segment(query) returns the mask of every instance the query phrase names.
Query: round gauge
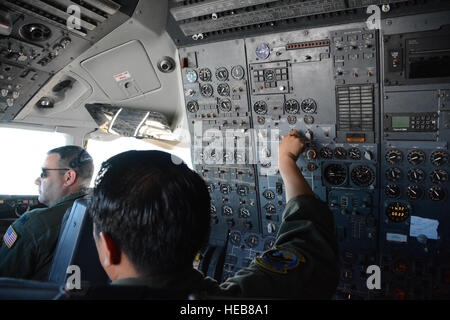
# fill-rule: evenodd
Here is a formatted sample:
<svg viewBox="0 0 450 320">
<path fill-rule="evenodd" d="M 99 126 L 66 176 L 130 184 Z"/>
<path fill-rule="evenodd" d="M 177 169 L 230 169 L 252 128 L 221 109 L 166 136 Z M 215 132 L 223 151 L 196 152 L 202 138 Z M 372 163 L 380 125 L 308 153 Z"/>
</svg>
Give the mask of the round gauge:
<svg viewBox="0 0 450 320">
<path fill-rule="evenodd" d="M 241 236 L 239 232 L 232 232 L 229 237 L 232 244 L 237 246 L 240 245 L 241 240 Z"/>
<path fill-rule="evenodd" d="M 216 78 L 220 81 L 227 81 L 229 76 L 228 70 L 224 67 L 220 67 L 216 69 L 216 74 L 215 72 Z"/>
<path fill-rule="evenodd" d="M 242 66 L 238 65 L 236 66 L 234 66 L 231 70 L 231 74 L 233 78 L 237 80 L 241 80 L 244 76 L 244 68 Z"/>
<path fill-rule="evenodd" d="M 189 70 L 191 71 L 186 72 L 186 79 L 189 83 L 193 83 L 197 81 L 198 77 L 197 72 L 193 70 Z"/>
<path fill-rule="evenodd" d="M 361 159 L 361 153 L 359 149 L 357 148 L 351 148 L 348 153 L 350 158 L 353 160 L 357 160 Z"/>
<path fill-rule="evenodd" d="M 415 150 L 408 153 L 407 158 L 408 162 L 413 165 L 417 165 L 423 162 L 425 158 L 425 155 L 423 151 L 419 150 Z"/>
<path fill-rule="evenodd" d="M 269 199 L 267 200 L 271 200 L 275 198 L 275 193 L 271 190 L 265 190 L 263 193 L 264 198 Z"/>
<path fill-rule="evenodd" d="M 316 102 L 311 98 L 307 98 L 301 102 L 301 109 L 306 113 L 312 113 L 316 112 L 317 106 Z"/>
<path fill-rule="evenodd" d="M 288 124 L 293 125 L 297 122 L 297 118 L 295 116 L 291 115 L 290 114 L 287 118 Z"/>
<path fill-rule="evenodd" d="M 329 148 L 327 147 L 323 147 L 325 148 L 320 149 L 319 154 L 320 158 L 325 159 L 331 159 L 333 156 L 333 151 Z"/>
<path fill-rule="evenodd" d="M 448 163 L 448 154 L 444 151 L 435 151 L 431 154 L 430 158 L 431 162 L 434 166 L 439 166 L 444 165 Z"/>
<path fill-rule="evenodd" d="M 226 195 L 230 193 L 231 191 L 231 186 L 227 184 L 222 184 L 221 186 L 220 184 L 220 189 L 221 193 L 222 193 Z"/>
<path fill-rule="evenodd" d="M 346 159 L 347 155 L 347 151 L 343 148 L 341 147 L 337 147 L 336 149 L 335 147 L 334 153 L 334 157 L 337 159 Z"/>
<path fill-rule="evenodd" d="M 204 68 L 199 71 L 199 76 L 200 80 L 205 81 L 210 81 L 211 79 L 211 70 L 207 68 Z"/>
<path fill-rule="evenodd" d="M 351 173 L 351 178 L 354 184 L 361 187 L 366 187 L 372 184 L 375 178 L 375 175 L 374 170 L 367 166 L 361 165 L 354 168 Z"/>
<path fill-rule="evenodd" d="M 265 209 L 267 213 L 275 213 L 276 209 L 274 205 L 270 203 L 269 203 L 265 205 L 264 208 Z"/>
<path fill-rule="evenodd" d="M 388 218 L 391 222 L 396 222 L 398 223 L 403 222 L 409 218 L 409 209 L 407 206 L 403 204 L 398 202 L 394 202 L 394 203 L 389 204 L 387 208 L 386 209 L 386 214 Z"/>
<path fill-rule="evenodd" d="M 418 183 L 423 181 L 425 177 L 425 174 L 423 170 L 419 169 L 409 169 L 408 172 L 408 179 L 409 181 L 414 183 Z"/>
<path fill-rule="evenodd" d="M 343 166 L 339 164 L 329 164 L 324 170 L 324 177 L 327 182 L 332 185 L 337 186 L 342 185 L 346 180 L 347 173 L 346 172 L 346 168 Z"/>
<path fill-rule="evenodd" d="M 267 106 L 267 104 L 263 101 L 257 101 L 256 103 L 255 101 L 254 108 L 253 106 L 255 112 L 258 114 L 266 114 L 268 109 Z"/>
<path fill-rule="evenodd" d="M 417 185 L 410 185 L 409 187 L 408 185 L 406 192 L 410 200 L 417 200 L 422 198 L 423 194 L 423 192 L 421 188 Z"/>
<path fill-rule="evenodd" d="M 200 91 L 203 96 L 207 97 L 211 97 L 213 94 L 213 87 L 209 84 L 201 84 L 200 87 Z"/>
<path fill-rule="evenodd" d="M 232 104 L 230 99 L 221 99 L 219 103 L 219 109 L 225 112 L 230 112 L 232 108 Z"/>
<path fill-rule="evenodd" d="M 394 184 L 390 184 L 385 187 L 385 194 L 390 198 L 396 198 L 400 196 L 400 190 L 399 186 L 398 186 Z"/>
<path fill-rule="evenodd" d="M 298 101 L 294 99 L 289 99 L 284 103 L 285 111 L 290 114 L 294 114 L 298 113 L 299 109 L 300 109 Z"/>
<path fill-rule="evenodd" d="M 189 112 L 194 113 L 198 111 L 199 107 L 197 101 L 193 100 L 192 100 L 187 103 L 186 107 Z"/>
<path fill-rule="evenodd" d="M 226 205 L 222 207 L 222 214 L 226 216 L 230 216 L 233 215 L 233 209 L 229 206 Z"/>
<path fill-rule="evenodd" d="M 242 207 L 239 210 L 239 217 L 242 218 L 249 218 L 251 214 L 248 208 Z"/>
<path fill-rule="evenodd" d="M 428 194 L 431 200 L 436 201 L 440 201 L 444 199 L 446 194 L 444 189 L 438 186 L 433 186 L 428 190 Z"/>
<path fill-rule="evenodd" d="M 254 236 L 249 236 L 246 240 L 245 238 L 245 243 L 246 243 L 248 247 L 252 248 L 256 247 L 259 243 L 259 241 L 258 237 L 253 235 Z"/>
<path fill-rule="evenodd" d="M 264 72 L 264 80 L 267 81 L 274 81 L 275 79 L 275 73 L 273 69 L 265 69 Z"/>
<path fill-rule="evenodd" d="M 248 194 L 249 190 L 248 186 L 243 185 L 239 185 L 236 190 L 239 195 L 242 196 L 246 196 Z"/>
<path fill-rule="evenodd" d="M 402 176 L 402 172 L 401 169 L 394 167 L 396 168 L 391 168 L 387 169 L 385 175 L 387 180 L 390 181 L 394 182 L 400 180 Z"/>
<path fill-rule="evenodd" d="M 270 50 L 267 44 L 263 43 L 262 43 L 258 45 L 255 51 L 257 57 L 264 60 L 265 59 L 267 59 L 270 53 Z"/>
<path fill-rule="evenodd" d="M 220 96 L 229 96 L 230 94 L 230 89 L 228 85 L 229 84 L 223 83 L 221 84 L 219 84 L 217 88 L 217 91 Z"/>
<path fill-rule="evenodd" d="M 304 118 L 304 122 L 307 124 L 313 124 L 314 122 L 314 117 L 310 115 L 305 115 Z"/>
<path fill-rule="evenodd" d="M 403 154 L 398 150 L 396 149 L 392 149 L 387 152 L 385 156 L 386 161 L 391 164 L 395 164 L 401 162 L 403 158 Z"/>
<path fill-rule="evenodd" d="M 448 175 L 446 171 L 441 169 L 437 169 L 439 170 L 435 170 L 430 174 L 430 178 L 433 184 L 443 184 L 448 181 Z"/>
</svg>

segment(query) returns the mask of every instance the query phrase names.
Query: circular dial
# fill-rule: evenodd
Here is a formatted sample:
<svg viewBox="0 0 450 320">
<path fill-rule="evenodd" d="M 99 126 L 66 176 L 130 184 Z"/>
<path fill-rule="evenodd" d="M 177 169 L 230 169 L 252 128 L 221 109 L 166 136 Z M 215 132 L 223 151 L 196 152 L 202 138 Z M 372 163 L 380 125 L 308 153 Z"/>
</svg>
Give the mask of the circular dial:
<svg viewBox="0 0 450 320">
<path fill-rule="evenodd" d="M 269 199 L 267 200 L 271 200 L 275 198 L 275 193 L 271 190 L 265 190 L 263 193 L 264 198 Z"/>
<path fill-rule="evenodd" d="M 351 173 L 351 178 L 354 184 L 361 187 L 366 187 L 373 183 L 375 176 L 373 169 L 367 166 L 361 165 L 354 168 Z"/>
<path fill-rule="evenodd" d="M 201 84 L 200 89 L 201 94 L 206 97 L 211 97 L 213 94 L 213 87 L 209 84 Z"/>
<path fill-rule="evenodd" d="M 199 72 L 199 76 L 200 80 L 205 81 L 210 81 L 211 79 L 211 70 L 207 68 L 202 68 Z"/>
<path fill-rule="evenodd" d="M 257 57 L 264 60 L 265 59 L 269 56 L 270 52 L 270 50 L 267 44 L 263 43 L 262 43 L 258 45 L 255 51 Z"/>
<path fill-rule="evenodd" d="M 284 104 L 285 111 L 290 114 L 294 114 L 298 113 L 300 107 L 298 101 L 294 99 L 288 99 Z"/>
<path fill-rule="evenodd" d="M 409 218 L 409 208 L 405 205 L 401 203 L 397 202 L 392 203 L 387 206 L 386 210 L 386 214 L 389 220 L 393 222 L 403 222 Z"/>
<path fill-rule="evenodd" d="M 423 190 L 417 185 L 410 185 L 409 187 L 408 185 L 406 192 L 410 200 L 417 200 L 422 198 L 423 194 Z"/>
<path fill-rule="evenodd" d="M 435 151 L 431 154 L 430 159 L 431 163 L 435 166 L 439 166 L 444 165 L 448 163 L 448 155 L 446 152 L 442 151 Z"/>
<path fill-rule="evenodd" d="M 257 101 L 256 103 L 255 101 L 254 108 L 253 106 L 255 112 L 258 114 L 266 114 L 268 109 L 266 102 L 262 101 Z"/>
<path fill-rule="evenodd" d="M 436 201 L 440 201 L 444 199 L 445 197 L 445 190 L 442 188 L 438 186 L 433 186 L 428 190 L 428 194 L 431 200 Z"/>
<path fill-rule="evenodd" d="M 361 159 L 361 153 L 359 149 L 357 148 L 351 148 L 348 153 L 350 158 L 353 160 L 357 160 Z"/>
<path fill-rule="evenodd" d="M 323 147 L 325 148 L 320 149 L 319 154 L 320 158 L 325 159 L 331 159 L 333 156 L 333 151 L 329 148 L 327 147 Z"/>
<path fill-rule="evenodd" d="M 325 168 L 324 173 L 325 180 L 330 184 L 336 186 L 342 185 L 346 180 L 347 173 L 345 167 L 339 164 L 330 164 Z"/>
<path fill-rule="evenodd" d="M 304 122 L 307 124 L 313 124 L 314 122 L 314 117 L 311 115 L 305 115 L 304 118 Z"/>
<path fill-rule="evenodd" d="M 317 105 L 315 101 L 311 98 L 307 98 L 301 102 L 301 108 L 303 112 L 308 113 L 313 113 L 316 111 L 317 107 Z"/>
<path fill-rule="evenodd" d="M 334 157 L 337 159 L 346 159 L 347 155 L 347 151 L 343 148 L 341 147 L 337 147 L 336 149 L 335 147 L 334 153 Z"/>
<path fill-rule="evenodd" d="M 239 217 L 242 218 L 249 218 L 251 214 L 248 208 L 242 207 L 239 210 Z"/>
<path fill-rule="evenodd" d="M 390 181 L 394 182 L 399 180 L 400 178 L 401 180 L 402 173 L 400 169 L 395 167 L 396 168 L 391 168 L 387 169 L 385 175 L 387 180 Z"/>
<path fill-rule="evenodd" d="M 275 71 L 272 69 L 265 69 L 264 72 L 264 77 L 265 81 L 274 81 L 275 79 Z"/>
<path fill-rule="evenodd" d="M 403 157 L 403 154 L 398 150 L 394 149 L 388 151 L 385 156 L 386 161 L 391 164 L 396 164 L 402 161 Z"/>
<path fill-rule="evenodd" d="M 222 193 L 226 195 L 230 193 L 231 191 L 231 186 L 227 184 L 222 184 L 221 186 L 220 184 L 220 189 L 221 193 Z"/>
<path fill-rule="evenodd" d="M 199 107 L 197 101 L 193 100 L 192 100 L 187 103 L 186 107 L 189 112 L 194 113 L 198 111 Z"/>
<path fill-rule="evenodd" d="M 234 66 L 231 70 L 231 74 L 233 78 L 237 80 L 241 80 L 244 76 L 244 68 L 242 66 L 238 65 L 236 66 Z"/>
<path fill-rule="evenodd" d="M 291 125 L 295 124 L 297 122 L 297 118 L 295 116 L 291 115 L 290 114 L 287 118 L 288 123 Z"/>
<path fill-rule="evenodd" d="M 191 71 L 186 72 L 186 79 L 189 83 L 193 83 L 197 81 L 198 77 L 197 72 L 193 70 L 189 70 Z"/>
<path fill-rule="evenodd" d="M 232 232 L 230 235 L 230 242 L 235 245 L 238 246 L 240 244 L 241 240 L 241 236 L 239 232 Z"/>
<path fill-rule="evenodd" d="M 394 184 L 390 184 L 385 187 L 385 194 L 390 198 L 396 198 L 400 196 L 400 190 L 399 186 L 398 186 Z"/>
<path fill-rule="evenodd" d="M 219 109 L 225 112 L 230 112 L 232 108 L 232 104 L 230 99 L 222 99 L 219 103 Z"/>
<path fill-rule="evenodd" d="M 226 216 L 230 216 L 233 215 L 233 209 L 229 206 L 226 205 L 222 207 L 222 214 Z"/>
<path fill-rule="evenodd" d="M 218 94 L 222 96 L 229 96 L 230 94 L 230 89 L 228 85 L 229 84 L 223 83 L 218 85 L 217 90 Z"/>
<path fill-rule="evenodd" d="M 437 184 L 443 184 L 448 181 L 448 175 L 446 171 L 441 169 L 438 169 L 431 172 L 430 177 L 432 183 Z"/>
<path fill-rule="evenodd" d="M 425 176 L 425 174 L 423 170 L 419 169 L 409 169 L 408 172 L 408 180 L 411 182 L 416 183 L 421 182 L 424 180 Z"/>
<path fill-rule="evenodd" d="M 275 206 L 273 204 L 269 203 L 265 205 L 264 208 L 265 209 L 267 213 L 274 213 L 276 210 Z"/>
<path fill-rule="evenodd" d="M 248 247 L 252 248 L 256 247 L 259 243 L 259 241 L 258 237 L 253 235 L 254 236 L 251 236 L 246 239 L 245 238 L 245 243 L 246 243 Z"/>
<path fill-rule="evenodd" d="M 228 79 L 229 74 L 227 69 L 224 67 L 220 67 L 216 69 L 216 74 L 215 72 L 216 78 L 220 81 L 227 81 Z"/>
<path fill-rule="evenodd" d="M 241 196 L 245 196 L 247 195 L 249 190 L 248 186 L 243 185 L 239 185 L 237 188 L 237 193 Z"/>
<path fill-rule="evenodd" d="M 407 158 L 408 162 L 413 165 L 417 165 L 423 162 L 425 158 L 425 155 L 423 151 L 419 150 L 415 150 L 408 153 Z"/>
</svg>

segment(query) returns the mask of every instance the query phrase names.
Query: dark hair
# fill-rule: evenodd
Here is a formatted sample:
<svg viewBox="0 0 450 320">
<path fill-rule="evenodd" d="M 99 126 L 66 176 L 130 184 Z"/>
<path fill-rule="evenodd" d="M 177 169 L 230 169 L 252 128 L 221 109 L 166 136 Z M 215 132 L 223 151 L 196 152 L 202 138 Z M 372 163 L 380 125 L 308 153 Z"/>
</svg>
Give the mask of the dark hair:
<svg viewBox="0 0 450 320">
<path fill-rule="evenodd" d="M 63 167 L 67 167 L 72 169 L 76 171 L 77 175 L 83 184 L 89 184 L 93 174 L 94 167 L 92 158 L 86 150 L 78 146 L 72 145 L 55 148 L 47 152 L 47 154 L 51 154 L 55 153 L 60 156 L 59 164 Z M 88 187 L 88 185 L 85 186 Z"/>
<path fill-rule="evenodd" d="M 97 176 L 91 205 L 89 210 L 93 219 L 96 235 L 102 232 L 111 237 L 114 242 L 127 256 L 141 275 L 146 275 L 152 272 L 171 272 L 191 267 L 195 256 L 208 242 L 210 230 L 210 196 L 204 180 L 195 172 L 191 170 L 177 158 L 173 158 L 169 153 L 158 151 L 133 151 L 122 152 L 104 162 Z"/>
</svg>

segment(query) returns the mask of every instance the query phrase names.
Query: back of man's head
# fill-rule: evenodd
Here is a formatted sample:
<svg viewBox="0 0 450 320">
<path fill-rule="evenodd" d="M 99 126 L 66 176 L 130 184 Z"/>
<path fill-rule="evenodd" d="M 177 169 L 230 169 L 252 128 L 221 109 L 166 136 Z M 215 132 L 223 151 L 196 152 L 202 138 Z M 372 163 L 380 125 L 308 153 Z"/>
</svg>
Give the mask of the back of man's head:
<svg viewBox="0 0 450 320">
<path fill-rule="evenodd" d="M 69 146 L 64 146 L 53 149 L 47 152 L 47 154 L 58 154 L 60 158 L 59 161 L 61 168 L 69 168 L 74 170 L 77 174 L 79 181 L 81 187 L 89 187 L 90 181 L 91 181 L 94 169 L 93 160 L 87 151 L 81 147 L 74 145 L 67 145 Z"/>
<path fill-rule="evenodd" d="M 206 184 L 200 176 L 179 161 L 173 161 L 170 154 L 159 151 L 127 151 L 111 158 L 104 162 L 97 176 L 90 210 L 94 223 L 94 229 L 97 235 L 102 232 L 109 236 L 119 248 L 129 259 L 139 274 L 143 276 L 153 273 L 168 273 L 192 267 L 194 256 L 207 244 L 210 230 L 210 197 Z"/>
</svg>

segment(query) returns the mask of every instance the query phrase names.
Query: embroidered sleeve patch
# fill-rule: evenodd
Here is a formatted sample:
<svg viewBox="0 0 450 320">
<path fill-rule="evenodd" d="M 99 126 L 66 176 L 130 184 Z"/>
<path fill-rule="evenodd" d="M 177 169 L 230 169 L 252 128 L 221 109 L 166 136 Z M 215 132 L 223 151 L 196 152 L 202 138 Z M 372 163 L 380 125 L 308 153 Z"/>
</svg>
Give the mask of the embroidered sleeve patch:
<svg viewBox="0 0 450 320">
<path fill-rule="evenodd" d="M 289 248 L 280 247 L 276 247 L 271 249 L 264 252 L 261 257 L 256 257 L 255 260 L 256 264 L 265 269 L 276 273 L 283 274 L 287 274 L 291 270 L 297 267 L 301 262 L 305 263 L 306 261 L 305 257 L 301 254 Z"/>
<path fill-rule="evenodd" d="M 17 234 L 14 229 L 10 226 L 4 235 L 3 239 L 7 247 L 10 248 L 13 246 L 16 241 L 18 237 Z"/>
</svg>

